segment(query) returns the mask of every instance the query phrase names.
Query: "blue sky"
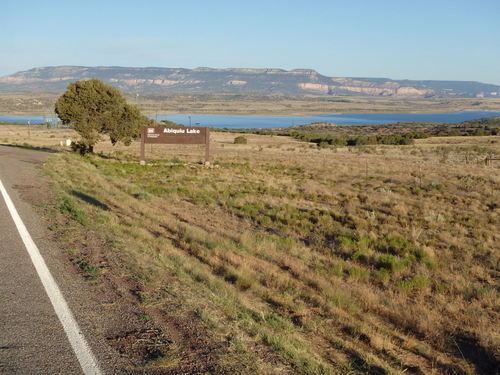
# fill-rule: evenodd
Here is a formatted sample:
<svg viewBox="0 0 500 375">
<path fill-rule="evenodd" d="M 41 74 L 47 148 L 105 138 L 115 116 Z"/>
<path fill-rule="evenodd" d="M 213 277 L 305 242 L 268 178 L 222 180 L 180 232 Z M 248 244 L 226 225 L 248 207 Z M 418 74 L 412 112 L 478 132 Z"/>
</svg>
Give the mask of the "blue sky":
<svg viewBox="0 0 500 375">
<path fill-rule="evenodd" d="M 193 67 L 206 66 L 217 68 L 234 67 L 312 68 L 328 76 L 378 77 L 418 79 L 469 80 L 500 84 L 500 0 L 433 0 L 342 0 L 234 1 L 217 0 L 203 1 L 107 0 L 66 1 L 0 0 L 0 76 L 35 67 L 52 65 Z"/>
</svg>

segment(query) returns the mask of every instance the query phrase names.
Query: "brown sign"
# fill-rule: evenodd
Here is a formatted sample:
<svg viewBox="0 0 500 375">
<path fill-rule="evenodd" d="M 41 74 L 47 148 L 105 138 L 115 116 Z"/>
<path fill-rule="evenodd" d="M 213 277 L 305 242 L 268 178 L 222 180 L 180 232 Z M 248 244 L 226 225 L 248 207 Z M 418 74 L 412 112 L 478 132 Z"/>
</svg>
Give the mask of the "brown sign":
<svg viewBox="0 0 500 375">
<path fill-rule="evenodd" d="M 205 127 L 167 127 L 160 126 L 156 127 L 143 127 L 143 136 L 146 143 L 169 144 L 206 144 L 206 138 L 209 130 Z"/>
<path fill-rule="evenodd" d="M 150 126 L 146 127 L 143 127 L 141 135 L 141 164 L 145 163 L 145 143 L 156 144 L 206 144 L 205 162 L 209 161 L 209 129 L 205 127 L 177 127 L 155 126 Z"/>
</svg>

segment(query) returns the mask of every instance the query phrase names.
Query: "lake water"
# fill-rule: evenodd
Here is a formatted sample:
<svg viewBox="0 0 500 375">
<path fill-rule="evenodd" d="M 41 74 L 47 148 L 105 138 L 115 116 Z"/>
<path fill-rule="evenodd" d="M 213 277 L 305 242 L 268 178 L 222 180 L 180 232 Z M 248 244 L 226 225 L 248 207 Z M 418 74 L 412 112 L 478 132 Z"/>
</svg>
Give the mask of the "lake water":
<svg viewBox="0 0 500 375">
<path fill-rule="evenodd" d="M 459 123 L 464 121 L 477 119 L 485 117 L 500 116 L 500 111 L 466 111 L 462 112 L 425 114 L 327 114 L 308 116 L 235 116 L 213 115 L 191 115 L 191 125 L 206 126 L 220 128 L 268 128 L 285 127 L 308 124 L 315 122 L 329 122 L 340 125 L 384 124 L 391 124 L 399 122 L 430 122 Z M 190 125 L 190 120 L 189 115 L 181 114 L 170 114 L 168 115 L 158 115 L 158 120 L 168 120 L 185 125 Z"/>
<path fill-rule="evenodd" d="M 205 126 L 217 128 L 231 128 L 235 129 L 242 128 L 281 128 L 318 122 L 329 122 L 340 125 L 386 124 L 391 124 L 401 122 L 428 122 L 459 123 L 464 121 L 477 119 L 485 117 L 500 116 L 500 111 L 465 111 L 461 112 L 424 114 L 410 114 L 406 113 L 390 114 L 327 114 L 307 116 L 245 116 L 223 115 L 197 115 L 175 114 L 165 114 L 151 117 L 159 120 L 168 120 L 185 125 L 200 126 Z M 38 116 L 0 116 L 0 121 L 7 122 L 13 122 L 37 124 L 47 122 L 49 118 Z M 49 122 L 53 122 L 57 119 L 52 118 Z"/>
</svg>

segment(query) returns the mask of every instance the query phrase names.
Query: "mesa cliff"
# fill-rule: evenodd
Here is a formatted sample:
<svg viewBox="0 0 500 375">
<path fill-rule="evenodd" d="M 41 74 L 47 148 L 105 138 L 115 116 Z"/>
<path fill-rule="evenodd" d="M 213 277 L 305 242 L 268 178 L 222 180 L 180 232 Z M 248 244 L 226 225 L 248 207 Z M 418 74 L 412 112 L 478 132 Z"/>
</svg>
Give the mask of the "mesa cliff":
<svg viewBox="0 0 500 375">
<path fill-rule="evenodd" d="M 83 79 L 98 78 L 127 93 L 144 94 L 204 94 L 215 93 L 279 95 L 330 95 L 335 96 L 356 95 L 400 97 L 500 97 L 500 86 L 468 81 L 431 81 L 394 80 L 385 78 L 365 78 L 329 77 L 310 69 L 297 69 L 293 70 L 237 68 L 219 69 L 203 67 L 194 69 L 149 67 L 145 68 L 111 67 L 56 66 L 58 67 L 39 67 L 0 78 L 0 92 L 35 92 L 39 91 L 60 92 L 64 91 L 69 83 Z"/>
</svg>

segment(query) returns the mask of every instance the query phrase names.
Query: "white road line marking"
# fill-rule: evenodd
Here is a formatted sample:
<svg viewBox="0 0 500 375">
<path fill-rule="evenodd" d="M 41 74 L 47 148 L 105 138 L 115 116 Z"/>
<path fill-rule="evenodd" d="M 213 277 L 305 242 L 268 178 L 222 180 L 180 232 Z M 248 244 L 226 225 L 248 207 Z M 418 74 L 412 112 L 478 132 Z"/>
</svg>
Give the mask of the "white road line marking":
<svg viewBox="0 0 500 375">
<path fill-rule="evenodd" d="M 17 211 L 1 180 L 0 181 L 0 190 L 9 211 L 38 274 L 48 296 L 61 323 L 76 356 L 85 375 L 103 375 L 95 358 L 63 296 L 48 268 L 44 260 Z"/>
</svg>

